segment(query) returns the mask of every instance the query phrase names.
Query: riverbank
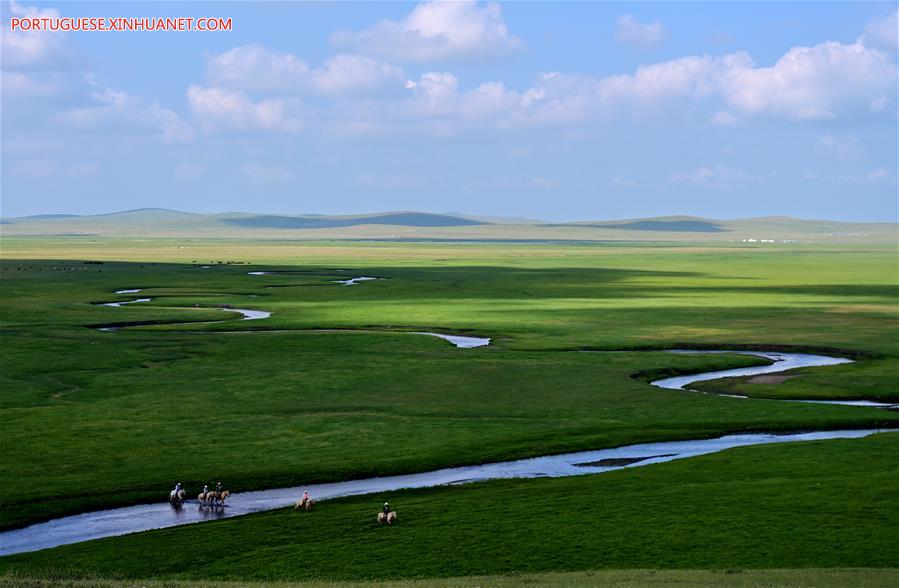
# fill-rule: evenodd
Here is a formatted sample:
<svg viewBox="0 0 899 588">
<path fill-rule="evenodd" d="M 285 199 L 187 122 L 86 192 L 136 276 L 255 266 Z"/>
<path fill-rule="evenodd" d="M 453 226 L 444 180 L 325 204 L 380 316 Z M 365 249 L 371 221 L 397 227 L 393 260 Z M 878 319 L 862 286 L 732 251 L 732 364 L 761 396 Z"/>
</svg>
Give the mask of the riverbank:
<svg viewBox="0 0 899 588">
<path fill-rule="evenodd" d="M 110 399 L 99 402 L 72 402 L 65 396 L 49 406 L 22 410 L 20 414 L 66 419 L 58 425 L 53 452 L 11 442 L 8 450 L 12 455 L 32 449 L 15 462 L 22 472 L 44 466 L 32 475 L 54 483 L 25 485 L 29 474 L 10 481 L 2 510 L 6 529 L 70 514 L 142 503 L 162 503 L 173 479 L 193 491 L 212 479 L 222 479 L 233 493 L 422 472 L 451 467 L 650 442 L 709 438 L 740 431 L 779 432 L 896 426 L 899 415 L 872 409 L 756 401 L 748 403 L 656 388 L 628 377 L 636 371 L 675 365 L 694 372 L 757 364 L 757 358 L 737 355 L 678 355 L 664 352 L 622 353 L 495 352 L 490 346 L 463 351 L 433 337 L 403 334 L 355 333 L 179 333 L 172 331 L 145 333 L 127 330 L 96 334 L 86 351 L 103 351 L 106 345 L 139 345 L 157 359 L 104 378 Z M 71 455 L 92 446 L 83 477 L 56 476 L 53 463 L 59 453 Z M 117 447 L 93 444 L 91 431 L 98 426 L 122 440 Z M 563 394 L 554 394 L 552 411 L 540 407 L 552 382 L 568 382 Z M 108 356 L 95 356 L 100 365 L 134 360 L 110 349 Z M 141 419 L 146 436 L 125 435 L 133 419 Z M 371 381 L 401 396 L 371 395 Z M 284 369 L 285 360 L 301 368 L 302 378 Z M 156 385 L 166 381 L 191 383 L 185 388 Z M 225 436 L 211 434 L 228 423 Z M 119 418 L 111 418 L 110 407 L 117 407 Z M 12 435 L 16 422 L 11 420 L 6 434 Z M 262 451 L 246 453 L 247 443 Z M 259 374 L 267 374 L 264 386 L 259 386 Z M 251 433 L 258 428 L 267 430 L 262 436 Z M 176 358 L 166 355 L 177 345 Z M 597 383 L 616 382 L 614 389 Z M 335 384 L 344 390 L 335 398 Z M 189 416 L 191 425 L 177 425 Z"/>
<path fill-rule="evenodd" d="M 171 508 L 165 503 L 150 504 L 60 518 L 25 528 L 0 533 L 0 554 L 27 552 L 83 541 L 236 516 L 283 507 L 293 502 L 303 489 L 308 489 L 319 501 L 346 496 L 379 493 L 395 490 L 471 483 L 495 479 L 574 476 L 608 472 L 619 467 L 642 466 L 759 444 L 786 443 L 828 439 L 859 438 L 886 430 L 822 431 L 783 435 L 752 434 L 732 435 L 719 438 L 642 444 L 609 449 L 543 456 L 510 462 L 488 463 L 399 476 L 374 478 L 290 488 L 270 489 L 233 495 L 227 508 L 193 508 L 190 500 L 186 503 L 187 509 Z M 783 366 L 802 367 L 819 367 L 844 364 L 852 360 L 826 356 L 792 353 L 775 353 L 746 350 L 739 354 L 760 357 L 772 362 L 767 365 L 696 373 L 651 381 L 652 386 L 672 391 L 691 392 L 695 383 L 736 375 L 757 377 L 780 370 Z M 437 336 L 461 348 L 470 348 L 489 344 L 489 339 L 440 335 L 432 333 L 415 333 Z M 730 355 L 730 351 L 717 350 L 697 351 L 673 350 L 672 354 L 691 355 Z M 895 408 L 888 404 L 867 404 L 879 408 Z M 842 405 L 846 401 L 822 401 Z"/>
</svg>

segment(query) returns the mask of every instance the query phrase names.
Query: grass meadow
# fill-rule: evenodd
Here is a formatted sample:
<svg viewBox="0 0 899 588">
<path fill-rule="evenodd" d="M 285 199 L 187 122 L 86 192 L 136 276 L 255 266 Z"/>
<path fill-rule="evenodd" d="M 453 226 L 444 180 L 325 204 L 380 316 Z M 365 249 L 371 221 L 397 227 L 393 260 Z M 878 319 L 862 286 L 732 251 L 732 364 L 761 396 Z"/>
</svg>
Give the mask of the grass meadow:
<svg viewBox="0 0 899 588">
<path fill-rule="evenodd" d="M 65 514 L 162 499 L 176 479 L 193 488 L 218 478 L 235 491 L 382 475 L 648 441 L 709 437 L 731 432 L 899 426 L 899 414 L 875 409 L 776 402 L 780 398 L 898 398 L 896 246 L 650 244 L 372 243 L 21 237 L 2 240 L 0 328 L 4 460 L 0 464 L 0 527 L 11 528 Z M 390 495 L 404 518 L 394 529 L 372 527 L 372 496 L 336 500 L 305 516 L 281 511 L 97 541 L 0 559 L 4 582 L 148 579 L 279 581 L 492 577 L 501 586 L 508 574 L 627 569 L 894 568 L 899 566 L 899 435 L 891 433 L 860 440 L 746 448 L 673 463 L 571 479 L 503 481 Z M 746 401 L 656 389 L 638 376 L 752 365 L 760 360 L 736 355 L 677 356 L 660 350 L 679 346 L 825 350 L 855 358 L 854 364 L 809 369 L 778 385 L 720 381 L 706 385 L 760 397 Z M 409 331 L 426 330 L 492 337 L 491 347 L 465 350 Z M 243 321 L 218 306 L 272 311 L 266 320 Z M 332 281 L 362 275 L 383 278 L 347 288 Z M 150 296 L 153 301 L 113 308 L 98 303 Z M 113 333 L 87 327 L 110 324 L 135 325 Z M 871 571 L 872 586 L 895 573 Z"/>
</svg>

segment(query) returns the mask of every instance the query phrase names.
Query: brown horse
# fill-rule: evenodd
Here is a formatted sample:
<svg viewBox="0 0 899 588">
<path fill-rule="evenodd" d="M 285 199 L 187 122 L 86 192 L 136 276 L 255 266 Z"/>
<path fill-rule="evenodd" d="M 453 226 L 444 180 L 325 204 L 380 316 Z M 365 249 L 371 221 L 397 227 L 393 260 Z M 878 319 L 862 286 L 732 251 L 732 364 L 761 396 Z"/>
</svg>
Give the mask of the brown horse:
<svg viewBox="0 0 899 588">
<path fill-rule="evenodd" d="M 202 505 L 208 506 L 214 504 L 218 497 L 218 493 L 212 490 L 205 493 L 200 493 L 198 496 L 198 502 Z"/>
<path fill-rule="evenodd" d="M 379 512 L 377 516 L 377 521 L 379 525 L 388 524 L 386 525 L 391 525 L 395 522 L 397 522 L 397 514 L 395 511 L 391 511 L 387 514 L 383 513 L 384 512 Z"/>
<path fill-rule="evenodd" d="M 310 498 L 305 500 L 301 498 L 296 502 L 295 507 L 295 511 L 299 510 L 303 510 L 307 512 L 311 511 L 316 501 Z"/>
<path fill-rule="evenodd" d="M 217 494 L 215 498 L 220 506 L 224 506 L 226 500 L 231 494 L 229 490 L 223 490 L 222 492 Z"/>
</svg>

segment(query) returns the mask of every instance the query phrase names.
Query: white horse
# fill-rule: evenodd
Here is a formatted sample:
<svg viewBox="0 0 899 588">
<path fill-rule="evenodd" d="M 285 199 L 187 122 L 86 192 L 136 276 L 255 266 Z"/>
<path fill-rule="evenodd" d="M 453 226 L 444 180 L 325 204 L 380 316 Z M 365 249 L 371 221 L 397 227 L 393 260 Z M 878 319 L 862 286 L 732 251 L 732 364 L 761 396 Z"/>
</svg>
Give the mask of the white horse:
<svg viewBox="0 0 899 588">
<path fill-rule="evenodd" d="M 173 490 L 170 492 L 169 500 L 172 505 L 176 506 L 180 506 L 184 502 L 185 498 L 185 491 L 182 489 L 177 491 Z"/>
<path fill-rule="evenodd" d="M 295 504 L 295 510 L 303 510 L 307 512 L 311 511 L 316 502 L 313 498 L 304 499 L 300 498 Z"/>
<path fill-rule="evenodd" d="M 379 525 L 388 524 L 386 525 L 391 525 L 398 520 L 397 518 L 397 514 L 394 510 L 386 514 L 380 511 L 377 516 L 377 521 Z"/>
</svg>

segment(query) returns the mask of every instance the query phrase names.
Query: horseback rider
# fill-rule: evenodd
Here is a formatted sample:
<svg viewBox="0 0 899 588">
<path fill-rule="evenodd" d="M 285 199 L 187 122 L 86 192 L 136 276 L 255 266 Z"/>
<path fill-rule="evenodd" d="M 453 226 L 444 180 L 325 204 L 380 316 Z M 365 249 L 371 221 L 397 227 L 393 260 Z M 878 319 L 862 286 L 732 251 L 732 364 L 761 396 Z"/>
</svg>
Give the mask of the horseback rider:
<svg viewBox="0 0 899 588">
<path fill-rule="evenodd" d="M 181 482 L 177 483 L 173 491 L 171 492 L 170 497 L 175 498 L 179 498 L 182 490 L 181 487 Z"/>
<path fill-rule="evenodd" d="M 301 503 L 304 507 L 305 506 L 310 503 L 312 499 L 308 492 L 308 490 L 305 490 L 301 499 Z"/>
<path fill-rule="evenodd" d="M 208 485 L 205 485 L 204 483 L 203 489 L 203 493 L 204 495 L 208 495 L 209 491 L 208 489 Z"/>
<path fill-rule="evenodd" d="M 382 511 L 385 516 L 390 514 L 390 508 L 389 503 L 385 502 L 383 507 Z"/>
<path fill-rule="evenodd" d="M 217 481 L 215 489 L 216 493 L 220 495 L 223 489 L 222 484 L 220 481 Z"/>
</svg>

